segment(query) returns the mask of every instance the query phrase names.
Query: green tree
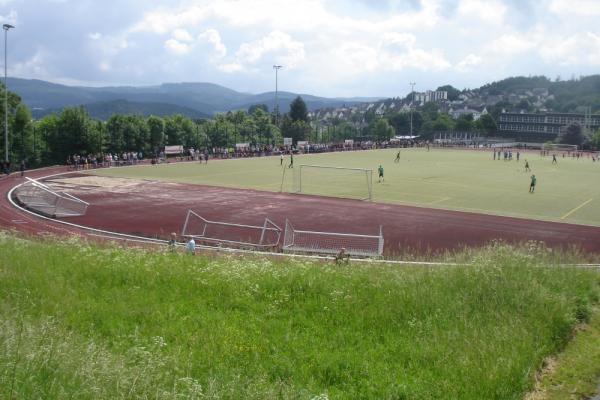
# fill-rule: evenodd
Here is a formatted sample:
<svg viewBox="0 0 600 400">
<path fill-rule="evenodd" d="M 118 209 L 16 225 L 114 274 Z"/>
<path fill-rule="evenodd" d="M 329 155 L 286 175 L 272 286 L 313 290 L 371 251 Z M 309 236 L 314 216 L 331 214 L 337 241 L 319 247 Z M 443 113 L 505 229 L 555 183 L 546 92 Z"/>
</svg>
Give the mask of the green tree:
<svg viewBox="0 0 600 400">
<path fill-rule="evenodd" d="M 83 107 L 64 108 L 56 122 L 56 129 L 48 131 L 48 151 L 50 152 L 52 161 L 55 162 L 64 163 L 69 155 L 78 154 L 88 154 L 93 152 L 97 145 L 98 141 L 98 133 L 95 125 Z"/>
<path fill-rule="evenodd" d="M 596 150 L 600 149 L 600 129 L 598 129 L 592 136 L 590 140 L 590 143 L 594 146 Z"/>
<path fill-rule="evenodd" d="M 375 122 L 372 130 L 373 134 L 379 141 L 383 141 L 388 140 L 392 138 L 394 134 L 394 130 L 389 124 L 386 118 L 380 118 Z"/>
<path fill-rule="evenodd" d="M 407 113 L 394 113 L 386 117 L 388 119 L 389 123 L 395 130 L 396 134 L 408 134 L 410 131 L 410 115 Z"/>
<path fill-rule="evenodd" d="M 581 126 L 575 123 L 568 126 L 563 133 L 562 131 L 557 138 L 557 142 L 563 144 L 568 144 L 581 146 L 586 143 L 587 139 L 585 135 Z"/>
<path fill-rule="evenodd" d="M 488 136 L 495 134 L 497 130 L 497 125 L 493 117 L 489 114 L 484 114 L 476 121 L 475 128 L 483 132 Z"/>
<path fill-rule="evenodd" d="M 22 132 L 13 132 L 15 121 L 14 121 L 17 111 L 22 105 L 20 96 L 12 92 L 8 91 L 7 105 L 8 111 L 8 127 L 9 159 L 16 163 L 20 161 L 23 153 L 21 143 L 22 138 L 20 137 Z M 0 109 L 0 126 L 2 139 L 0 141 L 1 158 L 3 161 L 5 152 L 4 145 L 4 132 L 5 110 L 3 105 Z M 5 96 L 4 84 L 0 83 L 0 98 L 3 104 Z M 13 145 L 15 141 L 17 141 L 17 146 Z"/>
<path fill-rule="evenodd" d="M 251 115 L 253 119 L 256 126 L 256 131 L 258 132 L 259 138 L 263 144 L 273 144 L 281 142 L 281 134 L 279 130 L 272 122 L 268 111 L 262 108 L 258 107 L 254 111 Z"/>
<path fill-rule="evenodd" d="M 456 119 L 455 124 L 455 128 L 453 128 L 457 131 L 464 132 L 469 132 L 473 130 L 474 126 L 473 118 L 473 114 L 469 113 L 470 114 L 462 114 Z"/>
<path fill-rule="evenodd" d="M 107 122 L 107 129 L 110 140 L 108 147 L 109 151 L 120 153 L 124 151 L 142 151 L 146 153 L 150 151 L 150 133 L 146 121 L 143 117 L 136 115 L 117 115 L 112 116 Z"/>
<path fill-rule="evenodd" d="M 455 125 L 454 121 L 448 114 L 444 113 L 439 113 L 433 124 L 433 129 L 436 131 L 448 131 L 453 130 L 455 129 Z"/>
<path fill-rule="evenodd" d="M 439 107 L 436 103 L 432 102 L 427 102 L 421 107 L 421 111 L 424 115 L 425 120 L 426 119 L 433 120 L 437 118 Z"/>
<path fill-rule="evenodd" d="M 308 111 L 305 103 L 301 97 L 297 96 L 290 105 L 290 109 L 289 116 L 292 122 L 301 121 L 308 122 Z"/>
<path fill-rule="evenodd" d="M 282 134 L 285 137 L 291 137 L 294 144 L 295 144 L 299 141 L 304 141 L 309 137 L 311 130 L 310 124 L 303 120 L 293 120 L 287 115 L 285 115 L 282 121 Z"/>
<path fill-rule="evenodd" d="M 35 145 L 41 150 L 41 164 L 64 163 L 64 159 L 57 158 L 48 144 L 54 138 L 58 136 L 59 124 L 59 116 L 56 114 L 51 114 L 44 117 L 36 123 L 35 131 L 36 135 L 39 139 L 39 145 Z"/>
<path fill-rule="evenodd" d="M 33 125 L 30 111 L 24 104 L 20 103 L 16 108 L 12 123 L 12 142 L 11 159 L 17 162 L 21 160 L 26 160 L 35 165 L 37 164 L 38 156 L 33 153 Z"/>
<path fill-rule="evenodd" d="M 253 114 L 259 109 L 263 110 L 264 112 L 268 114 L 269 113 L 268 106 L 265 104 L 253 104 L 255 105 L 251 105 L 248 109 L 248 114 L 252 115 Z"/>
<path fill-rule="evenodd" d="M 147 120 L 150 138 L 150 150 L 153 152 L 157 152 L 164 144 L 164 136 L 165 124 L 163 119 L 157 116 L 150 116 Z"/>
<path fill-rule="evenodd" d="M 167 145 L 182 145 L 185 147 L 194 147 L 197 140 L 198 133 L 192 120 L 182 115 L 178 114 L 173 116 L 167 117 L 164 119 L 165 123 L 165 141 Z"/>
</svg>

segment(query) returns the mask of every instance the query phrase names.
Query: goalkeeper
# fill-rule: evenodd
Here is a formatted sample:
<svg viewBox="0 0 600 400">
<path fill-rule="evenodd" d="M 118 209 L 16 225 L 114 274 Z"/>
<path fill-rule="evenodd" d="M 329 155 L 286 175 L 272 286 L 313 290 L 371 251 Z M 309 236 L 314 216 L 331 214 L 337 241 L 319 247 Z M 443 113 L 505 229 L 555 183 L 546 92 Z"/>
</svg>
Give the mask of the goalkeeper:
<svg viewBox="0 0 600 400">
<path fill-rule="evenodd" d="M 379 183 L 382 183 L 380 182 L 384 181 L 384 170 L 382 166 L 383 165 L 379 165 L 378 170 Z"/>
</svg>

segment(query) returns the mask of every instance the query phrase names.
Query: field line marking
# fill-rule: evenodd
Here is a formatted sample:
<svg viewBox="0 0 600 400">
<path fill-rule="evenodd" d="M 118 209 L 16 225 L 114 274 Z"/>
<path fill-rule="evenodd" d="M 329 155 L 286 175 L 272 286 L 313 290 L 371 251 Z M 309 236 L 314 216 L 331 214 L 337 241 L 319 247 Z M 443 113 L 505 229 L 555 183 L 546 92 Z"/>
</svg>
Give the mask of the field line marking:
<svg viewBox="0 0 600 400">
<path fill-rule="evenodd" d="M 575 212 L 583 207 L 589 203 L 594 199 L 592 198 L 591 198 L 586 201 L 578 206 L 574 208 L 562 216 L 560 219 L 563 220 Z"/>
<path fill-rule="evenodd" d="M 451 197 L 442 197 L 441 199 L 435 200 L 431 202 L 427 203 L 430 204 L 437 204 L 451 199 Z"/>
</svg>

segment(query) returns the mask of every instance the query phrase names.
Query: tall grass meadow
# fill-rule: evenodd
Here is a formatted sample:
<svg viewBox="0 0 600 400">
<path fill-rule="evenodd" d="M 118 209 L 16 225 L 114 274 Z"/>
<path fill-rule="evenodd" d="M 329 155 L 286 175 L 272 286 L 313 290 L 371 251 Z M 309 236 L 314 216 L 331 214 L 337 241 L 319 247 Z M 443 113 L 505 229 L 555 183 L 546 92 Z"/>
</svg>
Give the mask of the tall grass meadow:
<svg viewBox="0 0 600 400">
<path fill-rule="evenodd" d="M 336 265 L 332 263 L 219 255 L 191 255 L 86 243 L 76 239 L 31 241 L 5 233 L 0 235 L 0 398 L 44 398 L 113 399 L 128 398 L 179 399 L 434 399 L 518 399 L 533 387 L 535 374 L 546 357 L 563 349 L 577 323 L 587 320 L 592 305 L 598 302 L 600 282 L 598 271 L 558 266 L 557 259 L 565 259 L 535 242 L 512 248 L 500 242 L 455 258 L 471 260 L 456 266 L 437 267 L 360 264 Z"/>
</svg>

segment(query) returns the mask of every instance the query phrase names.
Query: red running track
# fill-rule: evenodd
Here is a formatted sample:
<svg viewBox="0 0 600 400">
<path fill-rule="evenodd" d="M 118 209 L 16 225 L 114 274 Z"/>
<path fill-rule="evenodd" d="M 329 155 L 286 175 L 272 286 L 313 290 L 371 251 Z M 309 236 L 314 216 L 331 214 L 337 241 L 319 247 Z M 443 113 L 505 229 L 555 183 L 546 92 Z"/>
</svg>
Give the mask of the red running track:
<svg viewBox="0 0 600 400">
<path fill-rule="evenodd" d="M 69 222 L 102 230 L 151 237 L 168 238 L 169 232 L 180 232 L 188 209 L 192 209 L 206 219 L 262 226 L 265 216 L 283 227 L 287 217 L 296 229 L 365 234 L 377 234 L 381 224 L 385 240 L 384 254 L 389 255 L 408 252 L 425 253 L 482 246 L 493 240 L 502 240 L 513 244 L 530 240 L 541 241 L 553 248 L 577 247 L 587 252 L 600 253 L 600 227 L 586 226 L 398 205 L 381 204 L 341 199 L 184 184 L 142 181 L 134 185 L 113 188 L 87 187 L 69 192 L 90 203 L 87 214 L 81 217 L 64 218 Z M 39 219 L 14 208 L 5 197 L 11 188 L 23 180 L 18 177 L 0 179 L 0 228 L 13 229 L 30 234 L 50 233 L 87 235 L 85 230 L 63 225 L 57 222 Z M 64 167 L 29 172 L 27 176 L 38 177 L 66 171 Z"/>
</svg>

